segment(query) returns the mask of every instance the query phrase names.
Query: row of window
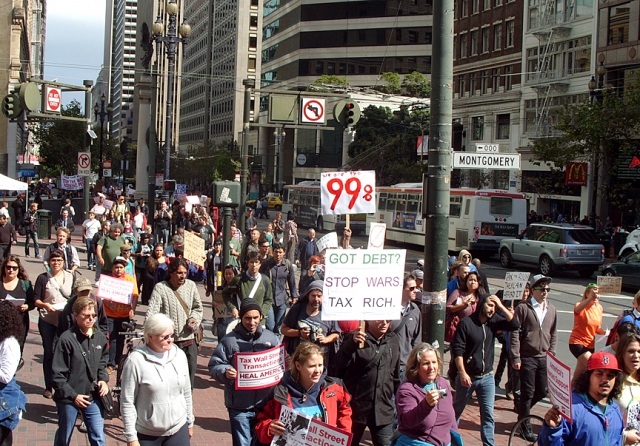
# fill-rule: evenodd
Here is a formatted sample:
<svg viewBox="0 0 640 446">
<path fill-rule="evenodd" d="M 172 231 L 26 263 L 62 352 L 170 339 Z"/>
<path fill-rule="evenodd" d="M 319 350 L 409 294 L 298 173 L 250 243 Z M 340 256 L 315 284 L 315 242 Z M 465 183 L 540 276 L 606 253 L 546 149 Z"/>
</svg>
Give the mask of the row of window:
<svg viewBox="0 0 640 446">
<path fill-rule="evenodd" d="M 476 29 L 469 32 L 461 32 L 457 40 L 459 51 L 459 58 L 463 59 L 481 54 L 489 53 L 491 51 L 499 51 L 503 48 L 510 48 L 514 46 L 515 42 L 515 20 L 511 19 L 504 22 L 495 24 L 491 27 L 490 25 L 485 26 L 480 29 Z M 505 32 L 503 37 L 503 27 Z"/>
<path fill-rule="evenodd" d="M 431 56 L 414 57 L 382 58 L 350 58 L 348 62 L 338 62 L 331 60 L 309 60 L 301 59 L 299 62 L 299 75 L 302 76 L 329 74 L 329 75 L 374 74 L 390 71 L 405 74 L 417 71 L 424 73 L 431 73 Z"/>
<path fill-rule="evenodd" d="M 478 72 L 461 75 L 456 77 L 455 81 L 457 84 L 457 93 L 459 97 L 494 94 L 513 90 L 513 84 L 514 76 L 519 76 L 520 74 L 514 74 L 514 70 L 513 66 L 502 67 L 482 70 Z"/>
<path fill-rule="evenodd" d="M 482 6 L 482 11 L 488 11 L 492 9 L 492 5 L 493 3 L 493 8 L 497 8 L 503 6 L 503 0 L 455 0 L 454 10 L 458 12 L 454 18 L 463 18 L 467 17 L 471 14 L 471 15 L 480 13 L 480 7 Z M 515 2 L 515 0 L 507 0 L 507 3 Z"/>
<path fill-rule="evenodd" d="M 498 114 L 495 118 L 495 134 L 493 135 L 494 139 L 499 140 L 509 139 L 510 135 L 510 114 Z M 473 141 L 483 141 L 485 134 L 485 116 L 476 116 L 471 118 L 471 130 L 470 139 Z"/>
</svg>

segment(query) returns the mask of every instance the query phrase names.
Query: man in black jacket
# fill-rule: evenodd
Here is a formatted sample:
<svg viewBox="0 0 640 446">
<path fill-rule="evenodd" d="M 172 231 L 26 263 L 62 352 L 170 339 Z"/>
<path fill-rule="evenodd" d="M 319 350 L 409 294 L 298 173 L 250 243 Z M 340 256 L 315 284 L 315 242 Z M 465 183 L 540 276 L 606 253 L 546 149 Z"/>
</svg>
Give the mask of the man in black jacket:
<svg viewBox="0 0 640 446">
<path fill-rule="evenodd" d="M 7 257 L 11 254 L 11 249 L 12 245 L 16 244 L 17 238 L 15 227 L 11 223 L 7 223 L 7 219 L 6 215 L 0 215 L 0 259 L 3 259 Z"/>
<path fill-rule="evenodd" d="M 273 289 L 273 303 L 272 308 L 268 314 L 266 324 L 267 328 L 277 334 L 280 334 L 280 329 L 284 320 L 287 308 L 287 294 L 288 292 L 293 300 L 297 300 L 299 296 L 296 285 L 295 271 L 289 261 L 284 258 L 285 254 L 285 247 L 280 243 L 274 240 L 273 247 L 273 257 L 270 256 L 267 260 L 263 260 L 260 272 L 268 276 L 271 282 Z"/>
<path fill-rule="evenodd" d="M 311 257 L 315 255 L 319 255 L 319 250 L 317 244 L 316 234 L 315 230 L 312 228 L 308 230 L 308 237 L 300 241 L 297 247 L 295 254 L 295 260 L 296 264 L 301 268 L 301 275 L 304 275 L 309 268 L 308 262 Z"/>
<path fill-rule="evenodd" d="M 491 295 L 485 295 L 480 301 L 474 313 L 470 316 L 462 319 L 459 324 L 451 348 L 452 356 L 458 371 L 455 387 L 454 409 L 458 422 L 468 400 L 475 390 L 480 409 L 481 437 L 484 446 L 494 446 L 494 424 L 493 411 L 495 396 L 495 382 L 493 374 L 495 338 L 498 331 L 511 331 L 519 329 L 519 322 L 514 317 L 513 312 L 505 307 L 497 296 Z M 504 316 L 497 314 L 499 310 Z"/>
<path fill-rule="evenodd" d="M 397 335 L 389 330 L 390 320 L 367 321 L 366 332 L 356 331 L 348 333 L 333 362 L 334 376 L 342 379 L 352 397 L 351 404 L 353 410 L 352 419 L 353 446 L 359 444 L 365 429 L 369 428 L 374 446 L 388 446 L 393 433 L 394 411 L 392 399 L 400 383 L 399 372 L 399 345 Z M 359 348 L 360 343 L 364 343 L 364 348 Z"/>
</svg>

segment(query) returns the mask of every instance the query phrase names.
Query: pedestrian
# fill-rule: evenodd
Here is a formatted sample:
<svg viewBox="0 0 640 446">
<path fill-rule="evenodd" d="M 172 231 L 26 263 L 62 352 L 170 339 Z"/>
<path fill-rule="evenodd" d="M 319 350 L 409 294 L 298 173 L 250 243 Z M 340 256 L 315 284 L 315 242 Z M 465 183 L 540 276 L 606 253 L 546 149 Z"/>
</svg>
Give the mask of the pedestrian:
<svg viewBox="0 0 640 446">
<path fill-rule="evenodd" d="M 30 204 L 29 209 L 26 213 L 21 223 L 24 228 L 26 234 L 25 243 L 25 256 L 30 258 L 29 249 L 29 242 L 31 238 L 33 241 L 36 258 L 41 258 L 39 251 L 38 236 L 37 220 L 37 216 L 38 204 L 34 202 Z"/>
<path fill-rule="evenodd" d="M 156 243 L 164 243 L 166 246 L 170 240 L 171 223 L 172 217 L 172 212 L 168 208 L 167 202 L 163 199 L 160 203 L 159 208 L 155 212 L 154 216 L 156 239 Z"/>
<path fill-rule="evenodd" d="M 298 243 L 297 225 L 295 222 L 295 217 L 292 213 L 285 224 L 284 231 L 284 240 L 286 251 L 286 256 L 289 261 L 293 263 L 295 262 L 295 254 Z"/>
<path fill-rule="evenodd" d="M 3 260 L 0 273 L 1 277 L 0 286 L 0 300 L 6 300 L 7 297 L 15 299 L 23 299 L 25 302 L 17 307 L 23 319 L 24 331 L 22 336 L 18 338 L 22 351 L 29 329 L 30 320 L 28 312 L 35 308 L 34 288 L 18 256 L 10 255 Z"/>
<path fill-rule="evenodd" d="M 621 390 L 620 396 L 615 399 L 620 407 L 626 427 L 630 429 L 632 428 L 637 430 L 640 426 L 640 420 L 638 416 L 638 411 L 640 408 L 640 335 L 634 333 L 630 333 L 622 336 L 619 343 L 619 348 L 615 355 L 623 375 Z M 634 444 L 640 442 L 640 439 L 635 439 Z"/>
<path fill-rule="evenodd" d="M 239 260 L 244 270 L 246 270 L 247 266 L 247 260 L 250 253 L 254 252 L 259 253 L 260 251 L 259 246 L 260 234 L 259 230 L 255 229 L 250 231 L 249 236 L 245 241 L 245 244 L 243 245 Z"/>
<path fill-rule="evenodd" d="M 69 229 L 65 227 L 59 227 L 56 231 L 56 242 L 52 243 L 45 250 L 43 260 L 44 267 L 48 269 L 50 256 L 53 251 L 59 250 L 63 252 L 65 257 L 64 268 L 73 274 L 80 266 L 80 262 L 78 253 L 75 247 L 68 242 L 69 233 Z"/>
<path fill-rule="evenodd" d="M 62 210 L 60 219 L 56 222 L 55 226 L 54 226 L 56 230 L 61 227 L 64 227 L 68 229 L 72 234 L 75 229 L 75 226 L 72 218 L 69 213 L 69 211 L 65 209 L 66 210 Z"/>
<path fill-rule="evenodd" d="M 125 196 L 119 195 L 118 200 L 113 209 L 116 221 L 122 224 L 124 223 L 125 213 L 129 211 L 129 207 L 125 200 Z"/>
<path fill-rule="evenodd" d="M 401 303 L 401 319 L 393 322 L 392 320 L 390 330 L 397 335 L 400 349 L 399 359 L 400 375 L 400 379 L 404 381 L 406 364 L 408 357 L 413 348 L 421 342 L 422 318 L 421 310 L 416 303 L 418 289 L 416 279 L 413 274 L 406 274 L 403 279 L 403 287 Z"/>
<path fill-rule="evenodd" d="M 56 333 L 56 340 L 66 331 L 73 326 L 75 322 L 75 318 L 73 314 L 73 306 L 78 298 L 89 297 L 95 301 L 96 318 L 95 319 L 94 329 L 100 329 L 104 334 L 108 333 L 108 320 L 102 299 L 92 294 L 93 287 L 89 279 L 82 277 L 78 277 L 73 286 L 73 292 L 71 296 L 68 300 L 58 319 L 58 325 Z"/>
<path fill-rule="evenodd" d="M 316 234 L 315 230 L 311 227 L 308 231 L 308 236 L 304 239 L 298 243 L 295 254 L 295 261 L 297 266 L 301 267 L 301 277 L 309 267 L 308 264 L 309 259 L 314 255 L 318 256 L 320 253 L 317 245 Z"/>
<path fill-rule="evenodd" d="M 0 258 L 4 259 L 11 255 L 11 247 L 17 243 L 17 236 L 15 228 L 11 223 L 8 223 L 8 217 L 4 214 L 0 214 Z"/>
<path fill-rule="evenodd" d="M 248 207 L 246 211 L 247 213 L 247 217 L 245 223 L 245 231 L 244 233 L 247 238 L 250 238 L 250 234 L 252 230 L 257 230 L 257 220 L 255 216 L 254 215 L 253 209 Z"/>
<path fill-rule="evenodd" d="M 25 207 L 24 194 L 19 194 L 16 199 L 11 205 L 12 209 L 13 208 L 16 227 L 17 226 L 21 225 L 25 211 Z"/>
<path fill-rule="evenodd" d="M 240 306 L 236 298 L 241 302 L 247 298 L 251 298 L 257 301 L 261 306 L 261 311 L 263 315 L 268 314 L 273 302 L 273 294 L 271 282 L 268 277 L 260 273 L 261 261 L 257 252 L 253 252 L 248 255 L 247 265 L 247 269 L 233 279 L 229 285 L 223 291 L 223 296 L 228 309 L 234 318 L 238 318 Z"/>
<path fill-rule="evenodd" d="M 268 329 L 279 335 L 287 309 L 287 303 L 289 299 L 297 300 L 299 296 L 296 286 L 296 281 L 295 272 L 292 267 L 291 262 L 284 258 L 285 254 L 284 246 L 278 242 L 274 242 L 273 249 L 273 257 L 270 257 L 267 261 L 263 261 L 260 271 L 269 278 L 273 289 L 273 304 L 271 309 L 267 315 L 266 325 Z"/>
<path fill-rule="evenodd" d="M 94 328 L 96 313 L 94 300 L 88 296 L 75 300 L 73 311 L 76 323 L 60 337 L 55 348 L 53 371 L 53 381 L 55 389 L 54 399 L 56 403 L 58 419 L 58 428 L 55 434 L 54 446 L 69 446 L 76 419 L 80 411 L 88 432 L 89 442 L 92 446 L 106 445 L 104 430 L 104 409 L 100 398 L 109 392 L 108 382 L 109 378 L 105 369 L 109 353 L 105 334 Z"/>
<path fill-rule="evenodd" d="M 283 221 L 281 212 L 277 212 L 275 220 L 274 219 L 272 223 L 273 227 L 273 232 L 276 240 L 280 243 L 284 243 L 284 237 L 283 239 L 284 231 L 284 226 L 285 222 Z"/>
<path fill-rule="evenodd" d="M 100 223 L 102 228 L 92 237 L 91 242 L 91 247 L 94 254 L 95 283 L 97 282 L 101 273 L 101 266 L 97 259 L 97 249 L 99 241 L 106 235 L 107 237 L 110 232 L 110 224 L 108 221 L 104 221 Z"/>
<path fill-rule="evenodd" d="M 574 324 L 573 329 L 569 338 L 569 349 L 576 359 L 586 352 L 593 353 L 595 350 L 595 342 L 596 334 L 605 335 L 609 332 L 602 328 L 603 308 L 599 302 L 600 298 L 598 285 L 594 283 L 590 283 L 585 289 L 581 301 L 575 304 L 574 309 Z"/>
<path fill-rule="evenodd" d="M 96 263 L 95 252 L 92 242 L 94 235 L 100 231 L 101 225 L 99 221 L 95 217 L 95 212 L 89 211 L 87 219 L 83 222 L 82 227 L 82 239 L 85 244 L 87 253 L 87 268 L 94 271 Z"/>
<path fill-rule="evenodd" d="M 120 247 L 126 243 L 126 240 L 121 235 L 123 231 L 123 227 L 120 223 L 110 224 L 108 235 L 104 235 L 97 243 L 96 254 L 100 267 L 101 273 L 109 275 L 111 272 L 114 259 L 120 255 Z"/>
</svg>

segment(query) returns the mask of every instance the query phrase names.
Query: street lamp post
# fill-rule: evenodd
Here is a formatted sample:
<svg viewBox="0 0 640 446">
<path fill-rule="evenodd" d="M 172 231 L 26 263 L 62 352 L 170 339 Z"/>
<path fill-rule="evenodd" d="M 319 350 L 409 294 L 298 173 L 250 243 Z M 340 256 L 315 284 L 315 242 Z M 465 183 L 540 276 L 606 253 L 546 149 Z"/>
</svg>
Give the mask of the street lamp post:
<svg viewBox="0 0 640 446">
<path fill-rule="evenodd" d="M 106 97 L 104 93 L 103 93 L 100 99 L 100 106 L 97 102 L 94 106 L 94 113 L 96 117 L 96 120 L 100 119 L 100 135 L 99 158 L 99 179 L 102 180 L 103 176 L 103 142 L 104 140 L 103 135 L 105 118 L 109 117 L 112 111 L 112 107 L 110 103 L 106 106 L 106 111 L 105 109 Z"/>
<path fill-rule="evenodd" d="M 611 87 L 610 83 L 605 86 L 604 82 L 607 71 L 606 66 L 605 68 L 602 61 L 596 69 L 596 76 L 598 76 L 597 81 L 595 76 L 592 77 L 588 84 L 590 95 L 592 102 L 596 99 L 598 103 L 603 101 L 603 91 L 609 91 Z"/>
<path fill-rule="evenodd" d="M 173 97 L 173 87 L 176 55 L 178 47 L 178 43 L 186 44 L 191 31 L 191 26 L 184 21 L 178 28 L 177 23 L 177 15 L 179 11 L 179 7 L 175 0 L 169 0 L 166 4 L 165 10 L 169 17 L 169 23 L 167 29 L 166 35 L 162 36 L 164 25 L 162 19 L 159 15 L 153 25 L 153 29 L 154 39 L 157 45 L 164 43 L 168 62 L 167 81 L 167 89 L 164 150 L 165 152 L 164 181 L 170 178 L 170 162 L 172 131 Z"/>
<path fill-rule="evenodd" d="M 284 128 L 277 127 L 273 134 L 275 138 L 277 152 L 278 166 L 278 174 L 277 183 L 276 183 L 278 192 L 282 192 L 284 185 L 284 142 L 286 135 Z"/>
</svg>

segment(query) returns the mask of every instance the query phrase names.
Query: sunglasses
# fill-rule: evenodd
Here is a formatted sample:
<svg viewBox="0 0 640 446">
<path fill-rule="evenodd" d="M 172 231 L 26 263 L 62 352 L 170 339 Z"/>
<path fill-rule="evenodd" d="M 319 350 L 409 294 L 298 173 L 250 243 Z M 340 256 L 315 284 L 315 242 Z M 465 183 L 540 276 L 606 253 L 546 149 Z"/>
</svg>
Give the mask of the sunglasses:
<svg viewBox="0 0 640 446">
<path fill-rule="evenodd" d="M 410 291 L 414 291 L 417 287 L 416 286 L 413 286 L 405 288 Z"/>
<path fill-rule="evenodd" d="M 127 249 L 129 250 L 123 250 L 122 253 L 131 253 L 131 249 Z"/>
<path fill-rule="evenodd" d="M 461 257 L 463 258 L 470 258 L 472 257 L 468 255 L 464 255 L 464 256 Z"/>
<path fill-rule="evenodd" d="M 85 319 L 95 319 L 97 316 L 98 315 L 94 313 L 92 314 L 80 314 L 81 317 Z"/>
<path fill-rule="evenodd" d="M 174 333 L 171 334 L 162 336 L 163 335 L 158 335 L 158 338 L 163 341 L 167 341 L 174 338 L 177 335 Z"/>
<path fill-rule="evenodd" d="M 550 288 L 548 287 L 534 287 L 534 290 L 539 290 L 537 291 L 545 292 L 549 293 L 550 292 Z"/>
<path fill-rule="evenodd" d="M 6 265 L 5 268 L 6 270 L 10 270 L 15 271 L 19 270 L 19 267 L 17 266 Z"/>
</svg>

